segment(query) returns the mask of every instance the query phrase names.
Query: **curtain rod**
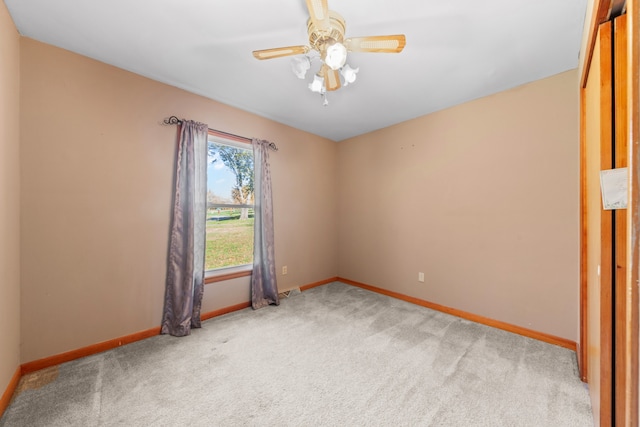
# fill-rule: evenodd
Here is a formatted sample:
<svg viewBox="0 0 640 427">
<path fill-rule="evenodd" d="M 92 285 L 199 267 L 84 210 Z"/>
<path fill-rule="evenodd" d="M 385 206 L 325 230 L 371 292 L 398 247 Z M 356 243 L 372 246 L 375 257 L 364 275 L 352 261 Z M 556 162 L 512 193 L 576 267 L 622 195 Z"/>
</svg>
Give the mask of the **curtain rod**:
<svg viewBox="0 0 640 427">
<path fill-rule="evenodd" d="M 210 128 L 207 129 L 211 132 L 218 134 L 221 136 L 243 141 L 251 143 L 252 140 L 249 138 L 222 131 Z M 171 116 L 163 120 L 163 124 L 170 125 L 182 124 L 183 120 L 180 119 L 175 116 Z M 276 144 L 272 142 L 269 143 L 269 148 L 275 151 L 278 151 L 278 148 Z"/>
</svg>

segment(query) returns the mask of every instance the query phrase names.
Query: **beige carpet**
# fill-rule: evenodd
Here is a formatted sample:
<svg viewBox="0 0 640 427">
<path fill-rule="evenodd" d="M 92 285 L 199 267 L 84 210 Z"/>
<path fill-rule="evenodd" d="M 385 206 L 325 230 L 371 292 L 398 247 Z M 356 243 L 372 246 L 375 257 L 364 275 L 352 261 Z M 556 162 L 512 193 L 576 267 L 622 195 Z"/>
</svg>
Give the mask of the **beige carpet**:
<svg viewBox="0 0 640 427">
<path fill-rule="evenodd" d="M 65 364 L 48 372 L 35 373 L 47 379 L 24 377 L 18 393 L 0 421 L 0 426 L 411 426 L 593 426 L 587 387 L 578 380 L 575 354 L 569 350 L 474 323 L 340 283 L 333 283 L 285 298 L 280 306 L 254 311 L 248 309 L 206 321 L 201 329 L 186 338 L 159 336 Z"/>
</svg>

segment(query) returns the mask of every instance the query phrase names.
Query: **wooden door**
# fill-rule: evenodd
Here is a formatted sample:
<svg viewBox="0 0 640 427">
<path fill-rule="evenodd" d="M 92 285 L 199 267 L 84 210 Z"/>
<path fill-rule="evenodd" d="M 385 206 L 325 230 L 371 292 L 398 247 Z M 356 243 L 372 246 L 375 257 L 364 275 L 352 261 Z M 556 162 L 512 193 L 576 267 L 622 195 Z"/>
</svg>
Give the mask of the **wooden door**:
<svg viewBox="0 0 640 427">
<path fill-rule="evenodd" d="M 582 367 L 587 374 L 594 416 L 602 427 L 612 426 L 613 348 L 612 332 L 613 328 L 613 271 L 612 267 L 613 243 L 613 211 L 603 211 L 600 187 L 600 170 L 612 168 L 613 154 L 612 122 L 613 112 L 612 69 L 612 25 L 610 21 L 599 26 L 589 74 L 582 95 L 583 118 L 582 159 L 583 190 L 582 211 L 582 231 L 584 254 L 583 265 L 586 282 L 586 305 L 585 309 L 586 333 L 581 344 L 582 350 L 586 352 L 586 365 Z"/>
<path fill-rule="evenodd" d="M 627 253 L 628 243 L 627 210 L 616 210 L 614 214 L 614 261 L 615 269 L 614 273 L 613 324 L 614 335 L 613 356 L 614 364 L 613 368 L 614 408 L 615 426 L 623 426 L 630 425 L 631 415 L 630 410 L 632 406 L 630 390 L 633 382 L 630 376 L 631 361 L 630 355 L 631 311 L 631 293 L 629 287 L 630 283 L 627 279 Z M 628 164 L 628 152 L 627 77 L 627 14 L 614 18 L 613 25 L 613 111 L 614 129 L 613 162 L 615 168 L 626 168 Z"/>
<path fill-rule="evenodd" d="M 586 279 L 586 303 L 582 310 L 585 317 L 581 339 L 582 352 L 587 356 L 582 359 L 582 369 L 589 384 L 594 415 L 599 426 L 628 426 L 637 420 L 637 391 L 637 363 L 637 341 L 632 319 L 637 315 L 633 305 L 635 291 L 628 277 L 628 250 L 630 246 L 627 210 L 606 211 L 602 208 L 599 175 L 600 170 L 628 167 L 629 153 L 628 139 L 629 129 L 627 82 L 628 78 L 627 57 L 628 50 L 627 37 L 628 32 L 626 15 L 622 15 L 599 26 L 589 74 L 581 96 L 582 120 L 582 207 L 583 275 Z"/>
</svg>

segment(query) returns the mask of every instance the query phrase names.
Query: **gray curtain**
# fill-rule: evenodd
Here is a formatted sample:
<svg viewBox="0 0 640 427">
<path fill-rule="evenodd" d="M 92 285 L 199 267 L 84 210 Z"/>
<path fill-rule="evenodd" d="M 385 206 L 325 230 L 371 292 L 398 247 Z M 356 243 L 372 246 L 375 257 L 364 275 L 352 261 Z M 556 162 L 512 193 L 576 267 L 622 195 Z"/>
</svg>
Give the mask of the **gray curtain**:
<svg viewBox="0 0 640 427">
<path fill-rule="evenodd" d="M 169 249 L 164 306 L 161 333 L 177 336 L 189 335 L 191 328 L 201 327 L 200 315 L 204 277 L 204 258 L 206 231 L 206 178 L 208 125 L 196 122 L 184 120 L 181 126 L 176 158 L 175 175 L 175 188 L 173 209 L 169 240 Z"/>
<path fill-rule="evenodd" d="M 270 167 L 269 162 L 269 141 L 253 139 L 252 143 L 254 156 L 254 171 L 255 175 L 254 190 L 254 259 L 251 281 L 251 288 L 252 308 L 258 309 L 271 304 L 279 305 L 274 254 L 274 238 Z"/>
</svg>

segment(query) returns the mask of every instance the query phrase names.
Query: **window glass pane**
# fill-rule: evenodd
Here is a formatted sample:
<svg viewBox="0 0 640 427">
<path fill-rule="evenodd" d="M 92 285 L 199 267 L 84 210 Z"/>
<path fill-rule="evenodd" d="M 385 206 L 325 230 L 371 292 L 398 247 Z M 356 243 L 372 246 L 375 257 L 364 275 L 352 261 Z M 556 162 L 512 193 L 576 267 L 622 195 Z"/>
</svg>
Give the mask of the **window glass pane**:
<svg viewBox="0 0 640 427">
<path fill-rule="evenodd" d="M 236 144 L 230 141 L 209 137 L 209 153 L 207 191 L 207 236 L 205 262 L 205 269 L 210 270 L 253 263 L 253 155 L 251 147 L 246 144 Z"/>
</svg>

